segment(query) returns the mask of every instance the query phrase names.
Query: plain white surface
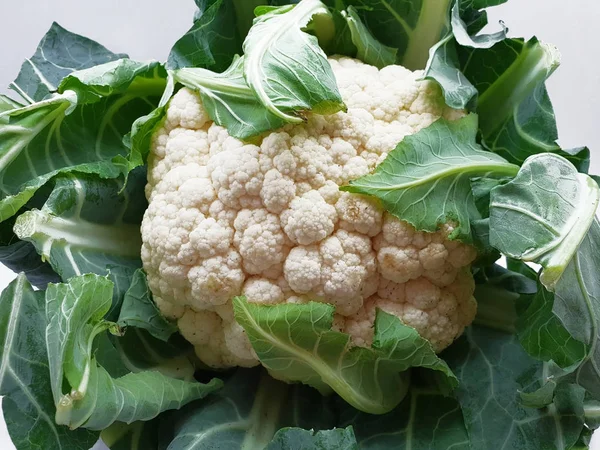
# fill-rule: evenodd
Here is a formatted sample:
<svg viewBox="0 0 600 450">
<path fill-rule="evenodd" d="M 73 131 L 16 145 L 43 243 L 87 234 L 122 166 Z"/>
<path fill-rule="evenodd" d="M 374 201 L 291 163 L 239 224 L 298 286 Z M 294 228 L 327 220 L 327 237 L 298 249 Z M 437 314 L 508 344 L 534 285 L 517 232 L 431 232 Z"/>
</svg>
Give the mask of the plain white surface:
<svg viewBox="0 0 600 450">
<path fill-rule="evenodd" d="M 105 0 L 101 2 L 74 0 L 27 0 L 2 3 L 3 21 L 0 31 L 0 93 L 16 76 L 23 59 L 32 55 L 39 40 L 55 20 L 67 29 L 96 40 L 115 52 L 128 53 L 132 58 L 140 60 L 153 59 L 165 61 L 172 43 L 190 26 L 195 7 L 193 0 L 172 0 L 168 2 L 157 0 Z M 600 2 L 593 0 L 571 0 L 567 3 L 563 0 L 514 0 L 490 11 L 490 21 L 504 20 L 511 30 L 511 35 L 529 38 L 534 34 L 542 40 L 555 44 L 563 54 L 562 65 L 549 81 L 548 86 L 558 120 L 561 145 L 566 148 L 588 145 L 594 154 L 600 150 L 600 65 L 594 56 L 598 51 L 597 24 L 600 20 Z M 0 420 L 0 450 L 14 450 L 2 420 Z M 0 291 L 15 277 L 12 272 L 0 265 Z M 600 155 L 592 157 L 592 173 L 600 173 Z M 592 450 L 600 450 L 600 437 L 592 443 Z"/>
</svg>

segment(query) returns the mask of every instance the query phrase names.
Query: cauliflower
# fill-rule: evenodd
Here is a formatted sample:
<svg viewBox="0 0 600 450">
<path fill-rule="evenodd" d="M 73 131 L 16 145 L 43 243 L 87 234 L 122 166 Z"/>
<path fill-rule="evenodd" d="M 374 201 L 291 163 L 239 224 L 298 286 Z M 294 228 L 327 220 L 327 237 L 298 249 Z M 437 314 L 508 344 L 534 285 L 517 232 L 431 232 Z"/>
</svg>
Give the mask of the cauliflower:
<svg viewBox="0 0 600 450">
<path fill-rule="evenodd" d="M 450 225 L 435 233 L 417 232 L 413 227 L 384 212 L 376 200 L 339 191 L 338 186 L 370 173 L 404 137 L 415 133 L 441 117 L 458 118 L 462 113 L 445 106 L 440 90 L 434 83 L 419 80 L 422 74 L 394 65 L 379 70 L 354 59 L 333 57 L 330 61 L 348 111 L 327 116 L 311 115 L 304 124 L 290 125 L 267 135 L 256 145 L 246 144 L 228 135 L 227 130 L 211 122 L 197 94 L 184 87 L 171 100 L 162 126 L 155 134 L 149 162 L 147 193 L 149 204 L 142 225 L 142 258 L 155 301 L 165 316 L 176 320 L 184 337 L 194 344 L 199 358 L 212 367 L 251 366 L 259 363 L 241 327 L 234 321 L 231 298 L 243 294 L 249 301 L 267 305 L 313 301 L 332 303 L 336 308 L 335 329 L 349 333 L 356 345 L 371 345 L 376 307 L 395 315 L 414 328 L 440 351 L 449 345 L 474 318 L 476 306 L 473 296 L 474 284 L 468 268 L 476 255 L 470 246 L 446 239 L 452 229 Z"/>
</svg>

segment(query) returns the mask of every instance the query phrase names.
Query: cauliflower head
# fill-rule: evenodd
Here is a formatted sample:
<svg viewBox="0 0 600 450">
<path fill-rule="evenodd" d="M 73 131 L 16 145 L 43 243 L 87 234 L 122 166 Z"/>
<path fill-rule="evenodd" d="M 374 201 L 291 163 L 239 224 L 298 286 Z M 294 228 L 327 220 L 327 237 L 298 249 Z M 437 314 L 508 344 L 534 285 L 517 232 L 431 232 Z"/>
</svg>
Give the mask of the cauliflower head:
<svg viewBox="0 0 600 450">
<path fill-rule="evenodd" d="M 468 268 L 476 256 L 473 248 L 446 238 L 452 230 L 450 225 L 435 233 L 423 233 L 385 212 L 375 199 L 339 191 L 337 187 L 371 172 L 404 137 L 416 133 L 441 117 L 451 119 L 460 117 L 462 112 L 448 108 L 437 85 L 420 79 L 422 73 L 391 65 L 380 70 L 354 59 L 333 57 L 329 60 L 348 111 L 326 116 L 311 115 L 305 123 L 288 126 L 264 136 L 258 145 L 247 144 L 230 136 L 226 129 L 212 122 L 196 93 L 184 87 L 171 99 L 163 125 L 154 135 L 150 158 L 146 193 L 149 203 L 142 225 L 142 259 L 157 306 L 166 317 L 176 320 L 183 336 L 193 344 L 199 357 L 211 367 L 252 366 L 259 363 L 243 330 L 234 319 L 231 298 L 244 294 L 248 301 L 268 305 L 317 301 L 330 303 L 336 307 L 335 329 L 349 333 L 357 346 L 371 344 L 376 307 L 399 317 L 404 323 L 413 327 L 439 351 L 448 346 L 475 317 L 474 283 Z"/>
</svg>

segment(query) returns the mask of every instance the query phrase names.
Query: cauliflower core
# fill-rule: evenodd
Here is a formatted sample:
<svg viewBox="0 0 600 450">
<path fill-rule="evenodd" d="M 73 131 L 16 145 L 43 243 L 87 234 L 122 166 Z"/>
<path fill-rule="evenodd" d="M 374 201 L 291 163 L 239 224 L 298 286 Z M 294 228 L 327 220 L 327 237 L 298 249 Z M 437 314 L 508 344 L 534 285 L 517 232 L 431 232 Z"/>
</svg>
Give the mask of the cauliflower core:
<svg viewBox="0 0 600 450">
<path fill-rule="evenodd" d="M 259 145 L 245 144 L 211 121 L 196 93 L 183 88 L 171 99 L 162 128 L 156 132 L 149 161 L 147 196 L 149 203 L 142 225 L 142 258 L 157 305 L 165 316 L 176 320 L 183 335 L 194 345 L 199 358 L 212 367 L 251 366 L 259 363 L 242 328 L 234 321 L 231 298 L 243 294 L 248 301 L 268 305 L 317 301 L 333 304 L 336 308 L 335 328 L 350 334 L 357 345 L 371 345 L 376 307 L 399 317 L 404 323 L 413 327 L 439 351 L 448 346 L 474 318 L 476 306 L 473 296 L 474 284 L 468 269 L 476 254 L 471 247 L 446 239 L 451 230 L 450 226 L 434 234 L 417 232 L 414 228 L 384 212 L 374 199 L 338 191 L 339 186 L 371 172 L 404 137 L 415 133 L 441 117 L 452 119 L 462 114 L 445 106 L 439 87 L 428 81 L 417 81 L 422 74 L 394 65 L 381 70 L 349 58 L 329 59 L 348 111 L 327 116 L 311 115 L 306 123 L 285 127 L 264 137 Z"/>
</svg>

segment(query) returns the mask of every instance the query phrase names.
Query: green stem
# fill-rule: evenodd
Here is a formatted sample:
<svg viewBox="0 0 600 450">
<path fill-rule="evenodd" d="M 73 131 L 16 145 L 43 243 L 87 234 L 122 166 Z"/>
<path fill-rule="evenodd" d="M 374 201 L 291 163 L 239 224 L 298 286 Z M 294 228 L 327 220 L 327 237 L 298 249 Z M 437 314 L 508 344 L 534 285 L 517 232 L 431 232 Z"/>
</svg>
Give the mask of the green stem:
<svg viewBox="0 0 600 450">
<path fill-rule="evenodd" d="M 278 428 L 279 418 L 284 404 L 287 398 L 288 385 L 273 379 L 265 372 L 263 371 L 249 418 L 249 426 L 244 440 L 241 446 L 241 450 L 252 450 L 266 447 L 273 438 Z"/>
<path fill-rule="evenodd" d="M 450 0 L 423 0 L 421 11 L 416 25 L 413 30 L 409 33 L 409 43 L 403 58 L 402 65 L 411 70 L 421 70 L 425 68 L 429 57 L 429 51 L 444 35 L 449 23 Z"/>
</svg>

